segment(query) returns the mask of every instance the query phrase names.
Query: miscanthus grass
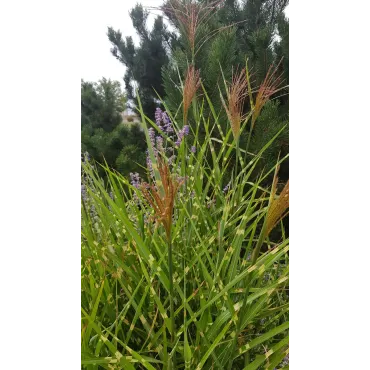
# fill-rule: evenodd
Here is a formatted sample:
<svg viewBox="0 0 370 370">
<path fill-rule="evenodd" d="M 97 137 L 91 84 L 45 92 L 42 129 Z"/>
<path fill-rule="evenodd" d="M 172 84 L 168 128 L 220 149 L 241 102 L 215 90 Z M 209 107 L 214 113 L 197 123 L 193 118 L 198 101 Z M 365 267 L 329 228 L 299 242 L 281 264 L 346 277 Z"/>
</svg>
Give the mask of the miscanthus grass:
<svg viewBox="0 0 370 370">
<path fill-rule="evenodd" d="M 277 159 L 274 167 L 268 168 L 256 178 L 254 168 L 280 132 L 257 153 L 247 156 L 247 148 L 239 147 L 239 136 L 258 124 L 258 115 L 269 95 L 265 86 L 257 99 L 248 87 L 248 71 L 243 70 L 234 81 L 241 84 L 245 73 L 246 82 L 243 86 L 243 94 L 247 92 L 252 103 L 250 113 L 239 117 L 236 125 L 233 100 L 224 100 L 230 122 L 226 131 L 222 130 L 217 114 L 197 75 L 188 93 L 185 112 L 193 105 L 195 121 L 188 125 L 187 120 L 157 108 L 155 122 L 147 118 L 139 107 L 148 147 L 147 178 L 143 179 L 136 173 L 126 178 L 103 165 L 94 164 L 86 155 L 82 161 L 81 208 L 82 259 L 81 270 L 82 367 L 89 370 L 108 369 L 223 369 L 279 369 L 288 367 L 289 351 L 288 335 L 289 321 L 288 291 L 289 279 L 289 243 L 282 220 L 289 210 L 289 184 L 278 184 L 278 168 L 287 157 Z M 96 166 L 104 166 L 107 175 L 105 183 L 99 178 Z M 238 171 L 229 172 L 233 157 L 239 162 Z M 205 105 L 210 108 L 211 116 L 204 116 Z M 205 134 L 201 140 L 198 134 L 200 126 Z M 266 187 L 266 179 L 272 179 L 271 185 Z"/>
</svg>

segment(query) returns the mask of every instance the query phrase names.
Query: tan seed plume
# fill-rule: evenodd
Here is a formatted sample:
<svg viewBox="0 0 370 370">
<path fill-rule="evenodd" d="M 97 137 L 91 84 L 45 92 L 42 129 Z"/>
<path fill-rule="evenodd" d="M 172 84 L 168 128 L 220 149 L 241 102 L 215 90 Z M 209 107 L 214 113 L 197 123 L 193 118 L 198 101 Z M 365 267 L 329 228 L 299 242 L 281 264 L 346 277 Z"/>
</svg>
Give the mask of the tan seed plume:
<svg viewBox="0 0 370 370">
<path fill-rule="evenodd" d="M 288 180 L 278 198 L 274 199 L 271 204 L 269 210 L 267 214 L 266 229 L 267 236 L 280 220 L 285 216 L 284 212 L 288 209 L 289 205 L 289 180 Z M 276 182 L 273 186 L 273 191 L 276 191 Z"/>
<path fill-rule="evenodd" d="M 194 66 L 190 65 L 187 72 L 184 85 L 183 98 L 184 119 L 185 121 L 187 120 L 188 110 L 193 99 L 196 93 L 196 92 L 200 85 L 200 72 L 196 70 Z"/>
<path fill-rule="evenodd" d="M 206 23 L 214 10 L 216 10 L 225 0 L 219 0 L 208 2 L 200 2 L 193 0 L 187 0 L 183 1 L 179 0 L 168 0 L 160 9 L 166 14 L 170 16 L 173 15 L 179 23 L 185 34 L 189 42 L 190 47 L 194 55 L 197 32 L 200 25 Z"/>
<path fill-rule="evenodd" d="M 229 119 L 233 134 L 235 139 L 239 138 L 241 122 L 243 118 L 243 109 L 245 98 L 247 94 L 247 86 L 246 71 L 244 67 L 239 73 L 233 74 L 232 82 L 229 86 L 227 92 L 227 106 L 223 100 L 224 107 L 227 113 Z"/>
<path fill-rule="evenodd" d="M 171 174 L 167 163 L 162 159 L 158 157 L 158 168 L 164 193 L 161 197 L 157 184 L 151 184 L 143 183 L 140 188 L 144 197 L 154 210 L 155 216 L 158 222 L 162 223 L 162 224 L 165 229 L 168 240 L 170 240 L 171 234 L 172 219 L 176 194 L 183 181 L 176 178 Z"/>
<path fill-rule="evenodd" d="M 255 103 L 254 108 L 252 115 L 252 128 L 253 128 L 256 120 L 260 114 L 263 107 L 269 100 L 271 96 L 281 89 L 281 85 L 283 81 L 282 78 L 282 74 L 277 75 L 279 64 L 280 66 L 281 60 L 276 67 L 270 66 L 263 82 L 260 86 L 258 90 Z"/>
</svg>

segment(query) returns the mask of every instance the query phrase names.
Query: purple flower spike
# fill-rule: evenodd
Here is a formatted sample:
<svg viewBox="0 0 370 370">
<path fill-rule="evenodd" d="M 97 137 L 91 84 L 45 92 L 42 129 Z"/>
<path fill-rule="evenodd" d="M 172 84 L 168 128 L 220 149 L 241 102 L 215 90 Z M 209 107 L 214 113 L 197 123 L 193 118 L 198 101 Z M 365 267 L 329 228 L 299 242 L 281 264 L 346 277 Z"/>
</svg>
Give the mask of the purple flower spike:
<svg viewBox="0 0 370 370">
<path fill-rule="evenodd" d="M 151 126 L 148 131 L 150 139 L 151 142 L 153 147 L 155 146 L 155 131 Z"/>
<path fill-rule="evenodd" d="M 156 147 L 158 151 L 163 151 L 163 138 L 160 136 L 156 136 Z"/>
<path fill-rule="evenodd" d="M 162 115 L 162 120 L 165 125 L 169 125 L 167 124 L 171 123 L 170 119 L 167 113 L 165 112 L 163 112 Z"/>
<path fill-rule="evenodd" d="M 154 177 L 154 173 L 152 163 L 149 152 L 148 150 L 146 151 L 147 155 L 146 162 L 148 170 L 149 170 L 149 173 L 151 177 Z"/>
<path fill-rule="evenodd" d="M 189 131 L 189 126 L 185 125 L 187 126 L 184 126 L 184 128 L 180 130 L 178 134 L 178 138 L 176 142 L 175 143 L 176 146 L 179 147 L 181 143 L 183 138 Z"/>
<path fill-rule="evenodd" d="M 83 201 L 87 201 L 87 195 L 86 186 L 82 184 L 81 187 L 81 194 Z"/>
<path fill-rule="evenodd" d="M 174 131 L 172 125 L 172 124 L 170 121 L 165 127 L 166 134 L 167 133 L 173 133 Z"/>
<path fill-rule="evenodd" d="M 156 107 L 155 116 L 156 123 L 159 127 L 160 125 L 162 120 L 163 114 L 162 110 L 158 107 L 157 109 Z"/>
<path fill-rule="evenodd" d="M 194 146 L 192 146 L 190 150 L 191 152 L 195 154 L 196 152 L 196 147 Z"/>
<path fill-rule="evenodd" d="M 138 188 L 140 184 L 140 177 L 138 173 L 130 173 L 131 183 L 135 188 Z"/>
</svg>

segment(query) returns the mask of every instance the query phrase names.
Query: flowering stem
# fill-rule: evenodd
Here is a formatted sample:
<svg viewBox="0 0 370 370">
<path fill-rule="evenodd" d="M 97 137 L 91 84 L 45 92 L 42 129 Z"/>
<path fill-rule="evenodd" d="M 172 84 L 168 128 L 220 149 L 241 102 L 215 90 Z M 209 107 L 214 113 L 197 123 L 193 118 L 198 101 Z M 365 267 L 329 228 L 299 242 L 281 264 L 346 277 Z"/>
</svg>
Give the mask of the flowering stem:
<svg viewBox="0 0 370 370">
<path fill-rule="evenodd" d="M 239 153 L 239 138 L 237 138 L 236 141 L 236 159 L 235 172 L 235 176 L 237 176 L 238 169 Z"/>
<path fill-rule="evenodd" d="M 236 182 L 238 171 L 238 164 L 240 152 L 239 143 L 239 136 L 236 140 L 236 155 L 235 170 L 235 174 L 234 179 L 235 177 L 235 183 L 233 187 L 237 192 L 237 186 Z"/>
<path fill-rule="evenodd" d="M 252 127 L 251 126 L 250 131 L 248 137 L 247 144 L 245 150 L 245 162 L 246 164 L 247 155 L 250 143 L 252 131 Z"/>
<path fill-rule="evenodd" d="M 169 237 L 168 240 L 168 256 L 169 272 L 170 294 L 170 308 L 171 330 L 171 339 L 172 349 L 174 348 L 175 342 L 175 329 L 174 308 L 174 303 L 173 296 L 174 298 L 173 287 L 173 269 L 172 252 L 172 248 L 171 237 Z M 173 369 L 176 370 L 176 353 L 174 350 L 173 355 Z M 168 369 L 172 368 L 169 363 Z"/>
</svg>

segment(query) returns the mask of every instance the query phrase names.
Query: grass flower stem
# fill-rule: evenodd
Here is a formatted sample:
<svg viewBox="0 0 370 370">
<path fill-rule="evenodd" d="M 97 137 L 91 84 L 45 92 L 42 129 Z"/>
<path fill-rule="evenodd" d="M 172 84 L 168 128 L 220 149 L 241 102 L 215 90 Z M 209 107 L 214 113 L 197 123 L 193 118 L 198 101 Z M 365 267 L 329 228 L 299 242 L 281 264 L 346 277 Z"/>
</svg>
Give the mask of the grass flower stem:
<svg viewBox="0 0 370 370">
<path fill-rule="evenodd" d="M 169 284 L 170 294 L 169 298 L 170 302 L 170 309 L 171 331 L 171 339 L 172 349 L 174 348 L 175 342 L 175 327 L 174 308 L 174 304 L 173 277 L 173 267 L 172 248 L 172 244 L 171 239 L 169 236 L 168 243 L 168 254 L 169 276 Z M 174 351 L 173 359 L 172 364 L 173 362 L 173 368 L 170 363 L 169 365 L 168 363 L 168 369 L 171 369 L 176 370 L 176 352 Z M 171 359 L 168 360 L 171 361 Z"/>
<path fill-rule="evenodd" d="M 247 159 L 248 151 L 251 139 L 252 132 L 252 128 L 250 128 L 249 132 L 246 146 L 245 151 L 245 163 L 247 163 Z"/>
<path fill-rule="evenodd" d="M 240 152 L 239 141 L 239 136 L 236 140 L 236 153 L 235 170 L 235 176 L 237 176 L 238 170 L 238 165 Z"/>
</svg>

